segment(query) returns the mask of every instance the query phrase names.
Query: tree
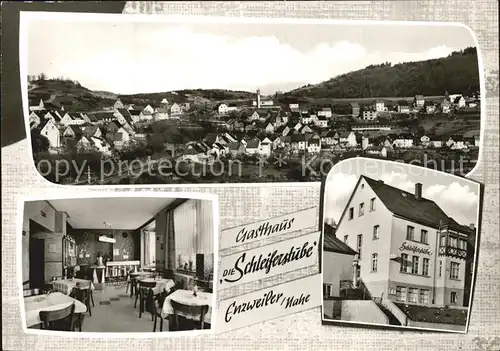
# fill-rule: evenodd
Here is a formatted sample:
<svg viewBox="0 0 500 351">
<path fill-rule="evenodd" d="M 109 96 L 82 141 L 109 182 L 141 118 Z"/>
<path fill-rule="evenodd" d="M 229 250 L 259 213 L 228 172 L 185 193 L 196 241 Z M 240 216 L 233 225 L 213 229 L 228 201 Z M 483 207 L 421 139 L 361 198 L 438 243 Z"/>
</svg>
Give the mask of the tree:
<svg viewBox="0 0 500 351">
<path fill-rule="evenodd" d="M 38 153 L 47 152 L 49 149 L 50 145 L 50 141 L 46 137 L 35 132 L 32 132 L 31 135 L 32 146 L 32 150 L 34 154 Z"/>
<path fill-rule="evenodd" d="M 43 72 L 39 74 L 38 79 L 40 81 L 44 81 L 48 78 L 47 77 Z"/>
</svg>

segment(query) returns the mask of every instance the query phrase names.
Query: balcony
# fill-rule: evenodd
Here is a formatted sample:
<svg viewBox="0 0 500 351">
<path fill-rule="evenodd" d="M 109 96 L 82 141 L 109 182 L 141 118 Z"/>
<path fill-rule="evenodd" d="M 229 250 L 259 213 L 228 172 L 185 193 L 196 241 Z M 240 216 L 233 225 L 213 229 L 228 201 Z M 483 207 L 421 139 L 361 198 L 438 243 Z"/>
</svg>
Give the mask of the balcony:
<svg viewBox="0 0 500 351">
<path fill-rule="evenodd" d="M 449 246 L 441 246 L 439 249 L 439 256 L 447 256 L 462 259 L 466 260 L 467 256 L 467 251 L 463 249 L 458 248 Z"/>
</svg>

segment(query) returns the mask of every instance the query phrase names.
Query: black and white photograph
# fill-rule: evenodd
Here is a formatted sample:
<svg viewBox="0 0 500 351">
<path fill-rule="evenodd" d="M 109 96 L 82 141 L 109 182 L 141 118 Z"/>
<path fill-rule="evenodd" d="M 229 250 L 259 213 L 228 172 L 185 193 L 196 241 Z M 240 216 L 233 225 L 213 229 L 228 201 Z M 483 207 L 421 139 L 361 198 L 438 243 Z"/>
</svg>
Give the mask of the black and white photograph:
<svg viewBox="0 0 500 351">
<path fill-rule="evenodd" d="M 323 288 L 323 323 L 340 322 L 393 326 L 466 333 L 473 292 L 475 263 L 478 250 L 478 228 L 481 188 L 479 183 L 452 175 L 415 166 L 365 158 L 342 161 L 331 170 L 325 184 L 322 272 Z"/>
<path fill-rule="evenodd" d="M 33 200 L 25 202 L 22 229 L 22 303 L 24 307 L 24 320 L 27 330 L 51 330 L 73 332 L 108 333 L 141 333 L 189 331 L 210 332 L 212 325 L 212 308 L 215 302 L 213 282 L 217 238 L 216 231 L 218 217 L 214 216 L 215 200 L 209 198 L 127 197 L 92 197 Z"/>
<path fill-rule="evenodd" d="M 71 185 L 239 183 L 320 181 L 341 160 L 358 156 L 398 161 L 464 176 L 476 166 L 481 140 L 481 62 L 474 35 L 467 27 L 457 24 L 351 21 L 347 22 L 294 20 L 198 18 L 172 19 L 160 16 L 34 13 L 21 13 L 20 56 L 26 131 L 31 140 L 33 161 L 39 173 L 50 182 Z M 65 50 L 49 50 L 63 45 Z"/>
</svg>

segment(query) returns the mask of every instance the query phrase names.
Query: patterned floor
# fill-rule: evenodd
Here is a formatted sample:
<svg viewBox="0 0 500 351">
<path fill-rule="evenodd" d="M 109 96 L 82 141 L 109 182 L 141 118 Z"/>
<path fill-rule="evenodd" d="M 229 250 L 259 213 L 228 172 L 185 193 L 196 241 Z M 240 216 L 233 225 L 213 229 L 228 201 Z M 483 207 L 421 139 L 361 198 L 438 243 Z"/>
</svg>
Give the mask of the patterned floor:
<svg viewBox="0 0 500 351">
<path fill-rule="evenodd" d="M 108 285 L 102 290 L 94 290 L 94 297 L 95 307 L 90 308 L 92 315 L 86 314 L 83 325 L 83 332 L 153 332 L 153 323 L 151 314 L 147 312 L 143 314 L 139 319 L 139 305 L 134 310 L 134 303 L 135 299 L 125 292 L 127 285 L 123 284 L 118 286 Z M 168 331 L 168 321 L 164 319 L 163 332 Z"/>
</svg>

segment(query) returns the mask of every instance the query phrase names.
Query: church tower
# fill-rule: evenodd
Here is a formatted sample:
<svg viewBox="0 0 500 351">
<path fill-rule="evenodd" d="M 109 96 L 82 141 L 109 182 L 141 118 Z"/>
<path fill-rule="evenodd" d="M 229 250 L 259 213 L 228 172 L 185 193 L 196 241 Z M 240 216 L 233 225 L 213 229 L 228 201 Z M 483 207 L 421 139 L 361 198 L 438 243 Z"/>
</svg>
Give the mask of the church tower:
<svg viewBox="0 0 500 351">
<path fill-rule="evenodd" d="M 261 100 L 260 93 L 260 89 L 257 89 L 256 94 L 257 92 L 257 108 L 261 108 Z"/>
</svg>

